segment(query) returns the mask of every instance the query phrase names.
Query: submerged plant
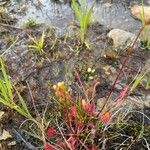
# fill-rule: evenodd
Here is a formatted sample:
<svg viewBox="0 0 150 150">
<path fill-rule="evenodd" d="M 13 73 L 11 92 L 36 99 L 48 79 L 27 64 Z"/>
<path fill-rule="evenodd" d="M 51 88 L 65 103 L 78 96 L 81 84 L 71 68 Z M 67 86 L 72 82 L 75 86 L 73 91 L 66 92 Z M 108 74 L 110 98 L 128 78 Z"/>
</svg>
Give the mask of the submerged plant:
<svg viewBox="0 0 150 150">
<path fill-rule="evenodd" d="M 36 38 L 30 37 L 31 41 L 32 39 L 33 44 L 28 46 L 30 47 L 29 48 L 33 49 L 39 52 L 40 55 L 44 53 L 44 44 L 45 34 L 44 31 L 39 39 L 35 37 Z"/>
<path fill-rule="evenodd" d="M 85 41 L 85 39 L 87 28 L 88 26 L 91 21 L 93 12 L 93 8 L 95 4 L 95 1 L 90 8 L 89 8 L 88 4 L 84 5 L 86 4 L 83 4 L 83 0 L 80 4 L 81 4 L 80 7 L 76 0 L 72 0 L 72 3 L 74 11 L 80 26 L 79 30 L 79 34 L 82 45 Z"/>
<path fill-rule="evenodd" d="M 1 58 L 0 61 L 0 62 L 2 74 L 3 78 L 0 79 L 0 103 L 1 103 L 6 106 L 16 111 L 22 115 L 29 119 L 33 118 L 32 117 L 25 102 L 18 91 L 14 88 L 13 87 L 13 86 L 7 74 L 6 73 L 6 72 L 3 61 L 2 60 Z M 16 104 L 15 100 L 14 102 L 14 97 L 17 96 L 20 103 L 21 104 Z M 15 93 L 13 93 L 13 88 L 15 91 Z"/>
</svg>

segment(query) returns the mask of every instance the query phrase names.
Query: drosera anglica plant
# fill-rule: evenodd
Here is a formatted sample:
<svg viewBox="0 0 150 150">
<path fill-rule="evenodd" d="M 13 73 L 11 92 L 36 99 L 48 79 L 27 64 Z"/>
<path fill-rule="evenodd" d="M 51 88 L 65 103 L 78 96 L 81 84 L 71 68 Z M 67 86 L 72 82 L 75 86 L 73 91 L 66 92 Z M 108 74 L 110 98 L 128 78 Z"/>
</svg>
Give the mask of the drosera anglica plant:
<svg viewBox="0 0 150 150">
<path fill-rule="evenodd" d="M 86 89 L 82 90 L 84 91 L 83 97 L 75 97 L 71 94 L 67 85 L 63 82 L 58 82 L 57 84 L 53 86 L 53 88 L 55 92 L 56 97 L 54 100 L 58 106 L 56 111 L 59 112 L 62 121 L 64 122 L 65 130 L 64 130 L 62 126 L 61 129 L 58 120 L 58 118 L 56 122 L 57 134 L 56 133 L 56 129 L 51 129 L 50 127 L 50 133 L 48 129 L 47 133 L 51 136 L 54 135 L 57 137 L 60 136 L 59 141 L 57 139 L 57 145 L 58 145 L 64 149 L 70 149 L 74 150 L 79 149 L 85 149 L 90 150 L 97 149 L 97 148 L 91 141 L 90 143 L 88 139 L 92 136 L 94 140 L 97 131 L 99 127 L 105 125 L 109 123 L 111 119 L 111 114 L 109 111 L 101 113 L 98 112 L 95 103 L 91 102 L 89 98 L 89 86 L 86 92 Z M 45 146 L 45 150 L 49 147 L 53 147 L 54 145 L 48 142 Z M 77 77 L 81 81 L 78 73 L 76 73 Z"/>
<path fill-rule="evenodd" d="M 105 144 L 111 139 L 115 139 L 116 137 L 121 138 L 119 135 L 122 131 L 121 130 L 125 131 L 126 128 L 131 130 L 135 132 L 136 131 L 136 134 L 127 133 L 135 139 L 142 132 L 148 134 L 148 132 L 142 127 L 136 126 L 132 123 L 128 124 L 127 120 L 125 120 L 126 113 L 124 114 L 119 114 L 124 105 L 130 89 L 129 85 L 125 86 L 118 94 L 114 100 L 110 100 L 105 102 L 105 108 L 108 104 L 108 109 L 103 108 L 98 110 L 94 102 L 94 98 L 90 96 L 90 90 L 89 85 L 88 87 L 84 86 L 79 75 L 78 72 L 75 73 L 79 81 L 79 84 L 84 94 L 78 98 L 73 96 L 68 90 L 69 89 L 64 82 L 60 82 L 56 85 L 54 85 L 54 88 L 56 96 L 55 100 L 58 106 L 58 112 L 60 112 L 60 116 L 62 117 L 62 121 L 65 122 L 65 129 L 57 123 L 57 133 L 56 137 L 61 134 L 63 138 L 57 144 L 65 149 L 86 149 L 91 150 L 92 148 L 97 149 L 103 148 L 98 143 L 98 147 L 94 142 L 89 142 L 95 140 L 97 133 L 101 140 L 97 142 L 99 143 L 103 143 L 103 138 L 107 138 L 104 140 Z M 126 148 L 130 147 L 133 144 L 128 141 Z M 96 82 L 94 87 L 99 84 Z M 142 135 L 144 139 L 147 136 Z M 94 88 L 91 90 L 94 93 Z M 135 131 L 139 128 L 141 130 Z M 49 145 L 53 147 L 53 144 Z M 95 97 L 93 93 L 91 94 Z M 54 132 L 55 134 L 55 130 L 53 128 Z M 123 139 L 122 143 L 125 140 Z"/>
<path fill-rule="evenodd" d="M 95 4 L 95 0 L 94 2 L 90 8 L 89 7 L 87 3 L 86 6 L 83 2 L 85 1 L 83 0 L 79 3 L 82 5 L 79 6 L 76 0 L 72 0 L 72 3 L 75 14 L 80 26 L 79 29 L 79 35 L 81 43 L 82 44 L 86 44 L 85 38 L 86 40 L 86 34 L 87 28 L 90 23 L 92 18 L 93 10 Z"/>
<path fill-rule="evenodd" d="M 41 55 L 44 53 L 44 47 L 45 35 L 46 37 L 44 30 L 40 38 L 36 38 L 35 36 L 35 38 L 31 37 L 30 38 L 33 43 L 32 45 L 29 45 L 29 49 L 30 48 L 36 51 Z"/>
<path fill-rule="evenodd" d="M 59 82 L 55 85 L 53 87 L 55 93 L 55 97 L 54 101 L 57 105 L 57 109 L 55 111 L 60 112 L 57 114 L 59 114 L 56 118 L 56 127 L 54 128 L 50 128 L 47 130 L 47 134 L 51 137 L 55 136 L 55 138 L 60 140 L 59 141 L 57 140 L 57 146 L 59 146 L 63 149 L 73 149 L 71 150 L 81 149 L 94 150 L 92 149 L 98 150 L 100 147 L 95 146 L 94 140 L 96 137 L 96 133 L 99 132 L 104 132 L 112 121 L 112 117 L 114 112 L 114 108 L 116 107 L 116 109 L 120 107 L 124 103 L 124 99 L 126 95 L 129 88 L 124 88 L 118 95 L 115 100 L 115 102 L 111 102 L 112 106 L 112 108 L 108 109 L 103 108 L 105 109 L 98 110 L 96 105 L 94 101 L 95 95 L 95 88 L 99 83 L 96 81 L 93 88 L 88 85 L 84 87 L 79 74 L 77 71 L 75 73 L 76 77 L 79 81 L 80 88 L 82 89 L 83 93 L 83 95 L 78 97 L 74 97 L 71 93 L 68 86 L 63 82 Z M 53 150 L 55 145 L 50 141 L 44 146 L 46 150 L 50 148 Z M 60 123 L 63 123 L 65 125 L 60 127 Z M 59 120 L 63 120 L 60 122 L 58 122 L 58 117 L 59 115 Z M 108 105 L 106 102 L 105 106 Z M 114 121 L 116 119 L 114 118 L 113 118 Z M 127 89 L 126 91 L 124 90 Z"/>
</svg>

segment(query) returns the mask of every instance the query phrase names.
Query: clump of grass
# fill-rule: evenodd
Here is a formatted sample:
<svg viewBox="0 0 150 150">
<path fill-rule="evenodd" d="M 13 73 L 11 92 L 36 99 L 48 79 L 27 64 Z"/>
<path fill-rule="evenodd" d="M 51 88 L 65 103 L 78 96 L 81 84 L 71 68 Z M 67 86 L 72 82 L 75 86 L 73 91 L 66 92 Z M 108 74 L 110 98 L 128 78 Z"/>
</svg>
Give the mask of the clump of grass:
<svg viewBox="0 0 150 150">
<path fill-rule="evenodd" d="M 0 103 L 1 103 L 6 106 L 16 111 L 20 114 L 24 116 L 29 119 L 33 118 L 32 117 L 25 102 L 19 93 L 15 88 L 13 88 L 13 86 L 7 74 L 6 73 L 6 72 L 3 61 L 2 60 L 1 58 L 0 61 L 0 62 L 2 74 L 3 78 L 0 79 Z M 20 103 L 20 105 L 15 103 L 14 98 L 16 96 L 17 96 Z M 13 93 L 13 89 L 15 90 L 15 93 Z"/>
<path fill-rule="evenodd" d="M 95 2 L 93 4 L 89 9 L 89 7 L 87 3 L 86 6 L 83 4 L 83 0 L 80 4 L 82 5 L 80 6 L 79 6 L 76 0 L 72 0 L 72 3 L 74 10 L 76 16 L 80 26 L 79 29 L 79 36 L 82 44 L 85 43 L 85 40 L 87 28 L 91 21 L 93 12 L 93 9 Z"/>
<path fill-rule="evenodd" d="M 36 38 L 35 36 L 35 38 L 31 37 L 30 38 L 33 43 L 32 45 L 29 45 L 29 49 L 30 48 L 37 51 L 37 53 L 38 51 L 40 55 L 44 53 L 44 44 L 45 36 L 46 36 L 44 32 L 43 32 L 40 38 Z"/>
<path fill-rule="evenodd" d="M 38 26 L 38 23 L 36 19 L 32 17 L 29 17 L 27 21 L 23 23 L 23 27 L 27 29 L 29 28 L 33 28 Z"/>
</svg>

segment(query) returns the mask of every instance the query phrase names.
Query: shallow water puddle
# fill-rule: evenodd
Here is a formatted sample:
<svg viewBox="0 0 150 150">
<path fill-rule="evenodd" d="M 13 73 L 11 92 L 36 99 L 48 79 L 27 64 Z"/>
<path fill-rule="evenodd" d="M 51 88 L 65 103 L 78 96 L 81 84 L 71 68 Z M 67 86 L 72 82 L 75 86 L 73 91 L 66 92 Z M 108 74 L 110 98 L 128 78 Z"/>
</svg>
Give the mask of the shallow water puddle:
<svg viewBox="0 0 150 150">
<path fill-rule="evenodd" d="M 59 31 L 63 33 L 65 32 L 69 25 L 73 20 L 74 16 L 73 11 L 69 6 L 69 5 L 55 3 L 50 0 L 35 0 L 24 1 L 22 0 L 19 5 L 15 2 L 13 0 L 12 5 L 13 8 L 18 8 L 22 11 L 24 11 L 24 13 L 17 13 L 16 16 L 19 21 L 17 26 L 22 26 L 23 22 L 25 22 L 31 17 L 36 19 L 38 23 L 43 23 L 47 25 L 51 25 L 53 26 Z M 116 3 L 105 2 L 107 1 L 103 2 L 101 1 L 95 5 L 94 10 L 93 20 L 98 22 L 110 28 L 118 28 L 133 32 L 136 32 L 139 28 L 140 26 L 140 22 L 134 19 L 130 14 L 129 8 L 128 8 L 126 3 L 114 2 Z M 91 6 L 93 1 L 89 0 L 89 6 Z"/>
<path fill-rule="evenodd" d="M 39 23 L 43 23 L 47 25 L 54 26 L 56 29 L 57 30 L 62 32 L 66 30 L 68 25 L 71 20 L 71 18 L 73 14 L 72 10 L 66 5 L 62 5 L 51 2 L 51 0 L 40 0 L 40 2 L 36 1 L 27 1 L 27 3 L 26 3 L 22 1 L 19 5 L 16 3 L 13 4 L 20 7 L 25 7 L 26 10 L 24 14 L 17 14 L 16 18 L 17 17 L 19 19 L 18 26 L 22 26 L 24 22 L 25 23 L 29 18 L 37 19 L 35 20 Z"/>
<path fill-rule="evenodd" d="M 136 20 L 130 15 L 130 11 L 126 4 L 124 4 L 119 2 L 117 3 L 104 3 L 98 4 L 95 6 L 94 13 L 94 19 L 100 23 L 108 27 L 109 28 L 117 28 L 122 29 L 128 31 L 135 32 L 139 29 L 140 25 L 140 22 Z"/>
</svg>

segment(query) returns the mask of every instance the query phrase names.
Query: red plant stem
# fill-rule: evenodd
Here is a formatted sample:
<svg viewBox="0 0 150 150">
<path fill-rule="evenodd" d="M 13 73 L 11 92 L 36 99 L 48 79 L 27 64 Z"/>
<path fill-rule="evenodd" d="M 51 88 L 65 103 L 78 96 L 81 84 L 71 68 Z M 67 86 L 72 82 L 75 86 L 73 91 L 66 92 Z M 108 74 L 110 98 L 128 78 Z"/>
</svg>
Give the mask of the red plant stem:
<svg viewBox="0 0 150 150">
<path fill-rule="evenodd" d="M 79 138 L 78 140 L 85 149 L 85 150 L 89 150 L 89 149 Z"/>
<path fill-rule="evenodd" d="M 75 70 L 75 74 L 79 82 L 85 96 L 86 101 L 88 101 L 88 97 L 87 97 L 85 89 L 80 78 L 79 74 L 77 70 Z"/>
<path fill-rule="evenodd" d="M 72 131 L 72 133 L 76 133 L 75 132 L 72 126 L 72 121 L 68 113 L 67 118 L 68 124 L 70 128 Z"/>
<path fill-rule="evenodd" d="M 122 65 L 116 78 L 114 82 L 108 95 L 107 101 L 109 99 L 112 93 L 119 78 L 123 70 L 123 69 L 126 65 L 133 51 L 134 47 L 136 43 L 144 28 L 143 26 L 138 33 L 134 41 L 133 40 L 133 44 L 132 42 L 131 44 L 127 50 L 127 55 Z"/>
<path fill-rule="evenodd" d="M 139 31 L 136 37 L 127 50 L 127 55 L 124 61 L 123 62 L 123 63 L 115 80 L 112 86 L 110 91 L 106 100 L 106 102 L 97 115 L 98 117 L 105 106 L 106 106 L 107 102 L 109 99 L 112 93 L 119 78 L 123 70 L 123 69 L 126 65 L 133 51 L 134 47 L 136 43 L 144 28 L 143 26 Z"/>
</svg>

